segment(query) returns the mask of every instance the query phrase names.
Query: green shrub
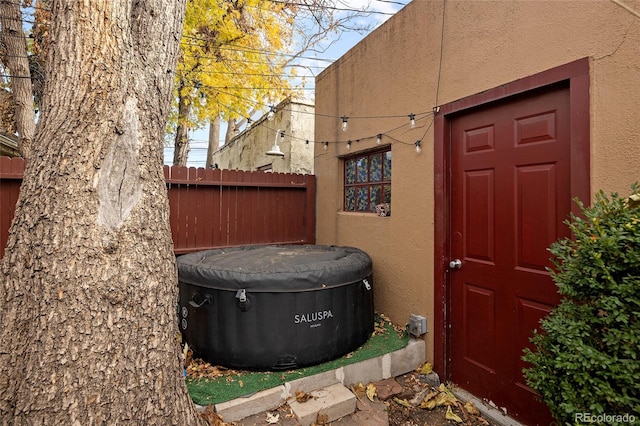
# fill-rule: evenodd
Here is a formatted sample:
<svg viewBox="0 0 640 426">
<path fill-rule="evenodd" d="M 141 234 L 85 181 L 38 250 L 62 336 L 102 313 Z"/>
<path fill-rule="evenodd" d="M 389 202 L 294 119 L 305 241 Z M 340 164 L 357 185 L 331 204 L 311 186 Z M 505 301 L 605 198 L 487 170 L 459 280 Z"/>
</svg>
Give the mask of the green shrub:
<svg viewBox="0 0 640 426">
<path fill-rule="evenodd" d="M 537 391 L 556 419 L 563 423 L 581 423 L 579 412 L 594 415 L 635 415 L 636 422 L 640 420 L 640 187 L 634 183 L 629 200 L 614 194 L 609 198 L 601 191 L 597 194 L 593 206 L 586 207 L 578 201 L 583 217 L 571 216 L 568 224 L 575 238 L 558 240 L 549 249 L 554 256 L 552 276 L 564 300 L 541 323 L 541 333 L 535 332 L 531 340 L 535 350 L 526 350 L 523 359 L 532 365 L 523 372 L 530 387 Z M 616 418 L 607 418 L 607 424 L 616 422 Z"/>
</svg>

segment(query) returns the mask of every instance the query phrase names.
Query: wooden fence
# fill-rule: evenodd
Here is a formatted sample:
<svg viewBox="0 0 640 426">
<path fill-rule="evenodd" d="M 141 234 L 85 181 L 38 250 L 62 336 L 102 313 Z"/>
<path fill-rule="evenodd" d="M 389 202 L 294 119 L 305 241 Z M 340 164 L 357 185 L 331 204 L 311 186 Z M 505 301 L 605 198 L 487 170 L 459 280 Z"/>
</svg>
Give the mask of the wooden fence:
<svg viewBox="0 0 640 426">
<path fill-rule="evenodd" d="M 215 248 L 254 244 L 315 244 L 315 175 L 305 175 L 256 172 L 165 166 L 164 171 L 169 195 L 171 230 L 176 254 Z M 24 160 L 0 156 L 0 259 L 4 254 L 10 223 L 13 217 L 24 169 Z"/>
</svg>

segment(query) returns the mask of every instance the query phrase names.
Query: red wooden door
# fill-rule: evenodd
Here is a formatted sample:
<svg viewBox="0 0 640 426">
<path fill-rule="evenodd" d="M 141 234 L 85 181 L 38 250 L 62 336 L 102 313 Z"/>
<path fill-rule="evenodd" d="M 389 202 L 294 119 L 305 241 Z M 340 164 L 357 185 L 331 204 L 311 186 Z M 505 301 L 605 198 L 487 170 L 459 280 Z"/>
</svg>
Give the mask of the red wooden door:
<svg viewBox="0 0 640 426">
<path fill-rule="evenodd" d="M 534 392 L 526 385 L 521 371 L 525 364 L 520 358 L 533 329 L 538 327 L 538 320 L 560 301 L 555 286 L 545 268 L 550 265 L 548 247 L 554 241 L 569 233 L 563 222 L 571 210 L 570 167 L 569 89 L 560 87 L 519 97 L 471 111 L 451 120 L 451 258 L 461 260 L 461 268 L 450 270 L 451 306 L 450 338 L 451 374 L 452 381 L 477 396 L 491 400 L 500 407 L 505 407 L 508 414 L 530 424 L 549 424 L 551 419 L 547 408 L 535 399 Z"/>
</svg>

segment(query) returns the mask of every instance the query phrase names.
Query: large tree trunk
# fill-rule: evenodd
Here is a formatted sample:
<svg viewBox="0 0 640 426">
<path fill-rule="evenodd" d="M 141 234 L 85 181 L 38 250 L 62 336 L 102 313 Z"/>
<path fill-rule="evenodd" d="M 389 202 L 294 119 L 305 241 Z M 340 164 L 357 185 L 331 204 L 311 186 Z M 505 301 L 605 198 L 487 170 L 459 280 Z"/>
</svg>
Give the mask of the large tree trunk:
<svg viewBox="0 0 640 426">
<path fill-rule="evenodd" d="M 213 156 L 215 152 L 219 149 L 220 127 L 220 116 L 216 115 L 213 119 L 210 120 L 209 128 L 208 147 L 207 151 L 206 168 L 210 168 L 214 166 Z"/>
<path fill-rule="evenodd" d="M 190 112 L 190 105 L 186 98 L 182 96 L 179 97 L 178 118 L 178 122 L 174 144 L 174 156 L 173 165 L 178 166 L 186 166 L 189 150 L 189 128 L 187 124 L 188 122 L 188 116 Z"/>
<path fill-rule="evenodd" d="M 229 119 L 227 123 L 227 127 L 225 135 L 225 145 L 229 143 L 238 133 L 237 128 L 237 124 L 235 119 Z"/>
<path fill-rule="evenodd" d="M 26 41 L 22 27 L 22 14 L 20 8 L 20 2 L 15 0 L 0 0 L 0 24 L 2 28 L 2 40 L 6 48 L 6 65 L 10 68 L 11 78 L 11 88 L 15 105 L 15 127 L 19 137 L 18 146 L 24 158 L 28 158 L 30 154 L 35 131 L 35 115 L 32 88 Z"/>
<path fill-rule="evenodd" d="M 162 166 L 162 137 L 169 104 L 186 0 L 56 0 L 52 2 L 51 42 L 41 115 L 1 269 L 0 304 L 0 425 L 33 425 L 188 425 L 200 422 L 184 385 L 176 320 L 177 278 L 168 219 L 168 201 Z"/>
</svg>

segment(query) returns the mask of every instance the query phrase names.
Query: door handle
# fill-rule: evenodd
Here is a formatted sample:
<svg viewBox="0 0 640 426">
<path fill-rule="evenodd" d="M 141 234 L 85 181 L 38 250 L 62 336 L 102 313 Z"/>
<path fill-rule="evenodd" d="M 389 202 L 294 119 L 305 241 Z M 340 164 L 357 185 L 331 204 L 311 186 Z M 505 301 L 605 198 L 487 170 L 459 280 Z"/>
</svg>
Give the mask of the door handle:
<svg viewBox="0 0 640 426">
<path fill-rule="evenodd" d="M 450 269 L 461 269 L 462 265 L 462 261 L 459 259 L 454 259 L 449 262 L 449 265 Z"/>
</svg>

